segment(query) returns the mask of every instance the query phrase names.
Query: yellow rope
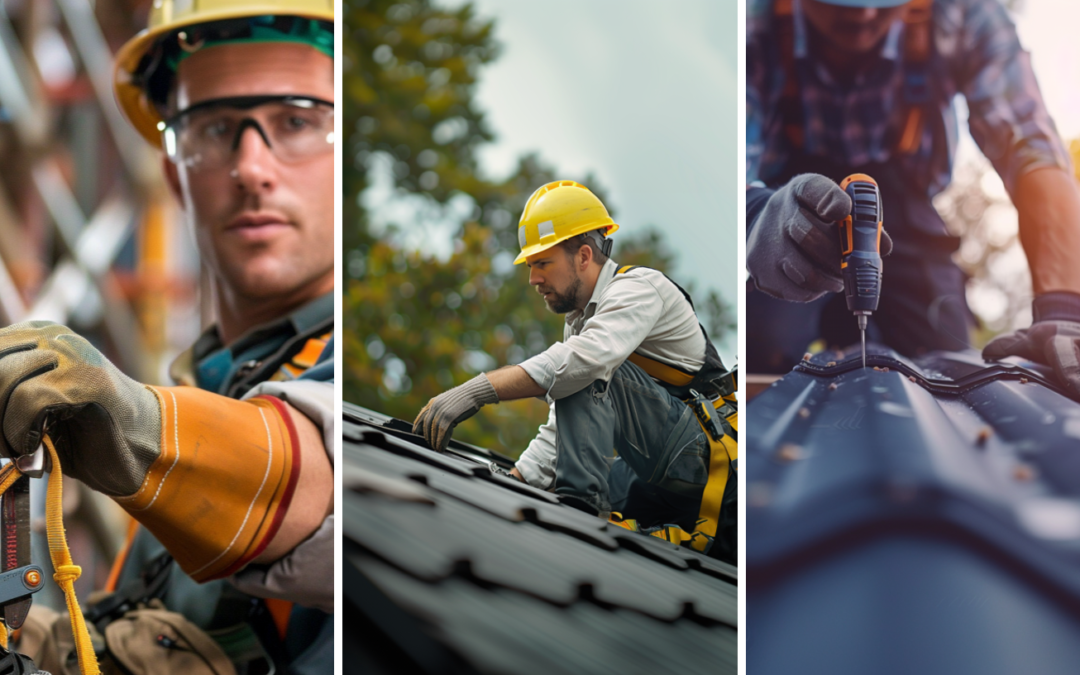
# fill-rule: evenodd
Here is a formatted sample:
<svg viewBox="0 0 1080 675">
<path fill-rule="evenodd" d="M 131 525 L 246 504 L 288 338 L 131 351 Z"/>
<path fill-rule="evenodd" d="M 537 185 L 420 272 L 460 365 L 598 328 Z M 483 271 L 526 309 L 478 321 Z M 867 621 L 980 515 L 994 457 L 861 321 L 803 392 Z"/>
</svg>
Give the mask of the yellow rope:
<svg viewBox="0 0 1080 675">
<path fill-rule="evenodd" d="M 55 570 L 54 579 L 64 592 L 76 645 L 81 675 L 100 675 L 100 670 L 82 612 L 75 594 L 74 583 L 81 574 L 81 568 L 73 563 L 67 543 L 63 520 L 62 495 L 62 475 L 60 463 L 54 446 L 49 436 L 45 434 L 43 441 L 50 455 L 52 466 L 48 481 L 48 489 L 46 501 L 46 527 L 51 559 Z"/>
<path fill-rule="evenodd" d="M 74 589 L 74 583 L 81 574 L 81 568 L 73 563 L 67 543 L 63 521 L 62 498 L 62 474 L 59 459 L 51 439 L 45 434 L 43 441 L 52 461 L 52 469 L 49 475 L 46 503 L 46 527 L 51 559 L 55 570 L 54 579 L 64 593 L 74 635 L 81 675 L 100 675 L 100 670 L 92 644 Z M 12 461 L 0 470 L 0 496 L 22 475 Z M 6 626 L 0 632 L 0 646 L 7 649 L 8 633 Z"/>
</svg>

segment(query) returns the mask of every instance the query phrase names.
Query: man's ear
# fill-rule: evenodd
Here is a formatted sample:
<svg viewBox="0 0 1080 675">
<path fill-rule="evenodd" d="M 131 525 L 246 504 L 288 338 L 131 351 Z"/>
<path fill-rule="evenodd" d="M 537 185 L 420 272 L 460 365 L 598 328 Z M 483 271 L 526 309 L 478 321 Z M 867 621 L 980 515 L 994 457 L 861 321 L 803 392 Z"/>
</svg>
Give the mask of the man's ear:
<svg viewBox="0 0 1080 675">
<path fill-rule="evenodd" d="M 584 244 L 579 250 L 580 271 L 586 270 L 593 259 L 593 254 L 592 247 Z"/>
<path fill-rule="evenodd" d="M 166 183 L 181 209 L 185 206 L 182 198 L 182 194 L 177 166 L 164 154 L 162 156 L 162 168 Z"/>
</svg>

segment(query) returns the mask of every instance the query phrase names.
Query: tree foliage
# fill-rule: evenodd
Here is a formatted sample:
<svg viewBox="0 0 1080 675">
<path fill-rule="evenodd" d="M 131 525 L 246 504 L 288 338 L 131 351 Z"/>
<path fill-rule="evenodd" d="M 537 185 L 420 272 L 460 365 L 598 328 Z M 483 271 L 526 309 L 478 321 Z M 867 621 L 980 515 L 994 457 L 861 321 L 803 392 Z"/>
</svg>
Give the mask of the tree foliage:
<svg viewBox="0 0 1080 675">
<path fill-rule="evenodd" d="M 533 189 L 563 177 L 534 154 L 521 157 L 513 174 L 499 181 L 484 177 L 478 168 L 476 151 L 493 137 L 473 99 L 480 70 L 499 55 L 492 21 L 478 18 L 470 4 L 446 10 L 427 0 L 345 0 L 344 7 L 343 118 L 344 140 L 344 240 L 346 265 L 343 315 L 344 399 L 410 421 L 430 398 L 491 368 L 523 361 L 562 337 L 563 318 L 550 313 L 528 283 L 527 269 L 511 264 L 517 252 L 516 220 Z M 454 250 L 446 260 L 402 247 L 399 235 L 416 227 L 421 212 L 376 227 L 361 195 L 377 180 L 390 181 L 396 197 L 439 207 L 466 200 L 468 213 L 454 239 Z M 515 455 L 522 451 L 547 415 L 547 405 L 535 399 L 493 405 L 459 428 L 454 437 Z M 634 237 L 616 236 L 615 260 L 670 270 L 673 257 L 656 231 Z M 734 326 L 733 313 L 714 292 L 699 305 L 715 338 Z M 596 178 L 578 177 L 615 212 Z"/>
</svg>

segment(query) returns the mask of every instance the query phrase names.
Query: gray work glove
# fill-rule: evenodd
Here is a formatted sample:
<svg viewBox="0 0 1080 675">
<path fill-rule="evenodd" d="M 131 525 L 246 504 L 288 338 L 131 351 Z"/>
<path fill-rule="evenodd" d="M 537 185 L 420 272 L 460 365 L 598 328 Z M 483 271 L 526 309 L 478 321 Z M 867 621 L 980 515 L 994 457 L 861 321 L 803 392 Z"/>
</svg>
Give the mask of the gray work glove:
<svg viewBox="0 0 1080 675">
<path fill-rule="evenodd" d="M 1063 320 L 1045 320 L 1034 323 L 1028 328 L 995 338 L 986 345 L 982 353 L 983 358 L 987 360 L 997 360 L 1010 356 L 1016 356 L 1051 367 L 1074 399 L 1080 400 L 1080 322 Z"/>
<path fill-rule="evenodd" d="M 440 452 L 444 451 L 457 424 L 476 414 L 483 405 L 498 403 L 499 399 L 495 390 L 484 373 L 477 376 L 463 384 L 434 397 L 419 413 L 414 422 L 413 433 L 423 436 L 431 447 Z"/>
<path fill-rule="evenodd" d="M 94 489 L 111 496 L 130 495 L 138 490 L 151 464 L 160 455 L 161 415 L 158 399 L 150 389 L 123 374 L 86 340 L 64 326 L 45 321 L 30 321 L 0 330 L 0 420 L 0 454 L 9 458 L 35 452 L 45 429 L 53 440 L 64 472 Z"/>
<path fill-rule="evenodd" d="M 794 178 L 770 197 L 748 237 L 746 266 L 758 289 L 778 299 L 800 302 L 810 302 L 829 292 L 839 293 L 844 290 L 840 267 L 841 247 L 837 222 L 850 214 L 851 199 L 835 182 L 824 176 L 816 174 L 803 174 Z M 888 255 L 892 249 L 892 240 L 883 230 L 881 240 L 881 256 Z"/>
</svg>

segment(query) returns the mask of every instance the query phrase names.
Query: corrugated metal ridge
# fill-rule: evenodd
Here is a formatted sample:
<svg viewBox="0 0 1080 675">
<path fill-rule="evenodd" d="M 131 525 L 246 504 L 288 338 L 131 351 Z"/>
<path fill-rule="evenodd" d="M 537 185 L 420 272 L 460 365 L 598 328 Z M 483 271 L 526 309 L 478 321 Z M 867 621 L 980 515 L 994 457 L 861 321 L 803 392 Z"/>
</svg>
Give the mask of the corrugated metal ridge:
<svg viewBox="0 0 1080 675">
<path fill-rule="evenodd" d="M 920 368 L 894 354 L 867 353 L 867 368 L 886 368 L 900 372 L 936 395 L 956 396 L 994 381 L 1012 381 L 1033 382 L 1067 397 L 1069 393 L 1055 381 L 1026 366 L 999 362 L 991 363 L 958 378 L 937 377 L 929 376 Z M 819 354 L 796 365 L 793 371 L 821 377 L 832 377 L 862 368 L 861 355 L 851 356 L 846 352 L 841 361 L 829 361 L 827 354 Z"/>
</svg>

